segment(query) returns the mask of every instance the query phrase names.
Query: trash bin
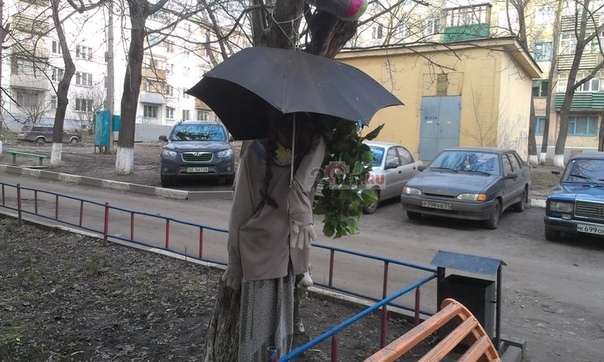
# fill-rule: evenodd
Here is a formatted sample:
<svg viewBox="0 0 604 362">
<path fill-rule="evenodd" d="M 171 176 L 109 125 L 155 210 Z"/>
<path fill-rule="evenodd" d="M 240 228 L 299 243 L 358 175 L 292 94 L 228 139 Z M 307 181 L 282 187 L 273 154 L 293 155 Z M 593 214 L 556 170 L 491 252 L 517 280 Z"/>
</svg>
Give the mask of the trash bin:
<svg viewBox="0 0 604 362">
<path fill-rule="evenodd" d="M 447 298 L 452 298 L 458 301 L 468 308 L 481 324 L 491 340 L 493 338 L 495 311 L 495 282 L 488 280 L 452 274 L 438 281 L 437 288 L 437 301 L 439 308 L 443 300 Z M 442 338 L 451 332 L 458 323 L 452 320 L 439 330 L 439 337 Z"/>
<path fill-rule="evenodd" d="M 495 345 L 499 346 L 500 340 L 501 294 L 501 266 L 506 265 L 502 260 L 439 250 L 430 263 L 437 266 L 438 277 L 437 282 L 437 306 L 439 311 L 443 300 L 447 298 L 455 299 L 464 305 L 476 318 L 480 322 L 488 336 L 492 339 L 495 334 Z M 468 272 L 474 275 L 490 275 L 492 279 L 485 279 L 455 274 L 446 275 L 445 268 Z M 438 337 L 443 338 L 451 332 L 456 326 L 457 321 L 451 321 L 439 329 Z M 492 278 L 496 275 L 496 283 Z"/>
</svg>

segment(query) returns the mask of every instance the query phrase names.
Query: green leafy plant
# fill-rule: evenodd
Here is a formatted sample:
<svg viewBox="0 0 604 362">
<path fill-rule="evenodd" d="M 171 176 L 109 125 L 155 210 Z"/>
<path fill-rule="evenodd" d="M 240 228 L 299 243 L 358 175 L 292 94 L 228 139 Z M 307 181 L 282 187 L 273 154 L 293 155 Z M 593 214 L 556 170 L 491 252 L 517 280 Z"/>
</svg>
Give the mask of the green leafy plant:
<svg viewBox="0 0 604 362">
<path fill-rule="evenodd" d="M 323 228 L 324 235 L 335 238 L 358 233 L 359 229 L 357 221 L 361 216 L 363 208 L 376 201 L 378 197 L 375 191 L 364 186 L 372 166 L 373 154 L 367 145 L 363 144 L 363 140 L 372 140 L 378 135 L 384 125 L 380 126 L 365 136 L 361 136 L 356 124 L 345 120 L 328 119 L 318 123 L 327 145 L 326 153 L 322 167 L 323 173 L 318 180 L 318 188 L 322 195 L 315 201 L 313 210 L 315 214 L 324 215 Z"/>
</svg>

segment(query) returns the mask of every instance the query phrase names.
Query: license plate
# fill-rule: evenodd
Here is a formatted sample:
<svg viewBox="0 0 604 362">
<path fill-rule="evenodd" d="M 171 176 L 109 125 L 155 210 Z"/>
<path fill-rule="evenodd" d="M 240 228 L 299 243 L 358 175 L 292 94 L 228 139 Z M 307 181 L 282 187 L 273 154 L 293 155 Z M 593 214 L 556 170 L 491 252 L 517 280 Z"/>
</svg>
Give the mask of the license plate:
<svg viewBox="0 0 604 362">
<path fill-rule="evenodd" d="M 187 173 L 207 173 L 208 171 L 208 167 L 188 167 L 187 169 Z"/>
<path fill-rule="evenodd" d="M 446 203 L 434 202 L 426 201 L 422 201 L 422 207 L 426 207 L 430 208 L 446 210 L 451 210 L 451 204 Z"/>
<path fill-rule="evenodd" d="M 580 232 L 594 234 L 600 235 L 604 235 L 604 227 L 595 226 L 591 225 L 579 224 L 577 226 L 577 231 Z"/>
</svg>

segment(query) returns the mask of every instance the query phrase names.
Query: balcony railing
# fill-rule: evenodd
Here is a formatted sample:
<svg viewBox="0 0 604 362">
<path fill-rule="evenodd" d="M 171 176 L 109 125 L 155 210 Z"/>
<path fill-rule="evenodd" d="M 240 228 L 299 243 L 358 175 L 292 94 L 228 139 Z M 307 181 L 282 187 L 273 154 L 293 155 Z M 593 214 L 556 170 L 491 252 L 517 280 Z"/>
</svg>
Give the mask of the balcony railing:
<svg viewBox="0 0 604 362">
<path fill-rule="evenodd" d="M 571 103 L 571 110 L 577 111 L 578 110 L 587 110 L 604 111 L 604 92 L 578 92 L 580 93 L 575 93 Z M 560 110 L 564 99 L 564 93 L 555 93 L 555 106 L 556 110 Z"/>
</svg>

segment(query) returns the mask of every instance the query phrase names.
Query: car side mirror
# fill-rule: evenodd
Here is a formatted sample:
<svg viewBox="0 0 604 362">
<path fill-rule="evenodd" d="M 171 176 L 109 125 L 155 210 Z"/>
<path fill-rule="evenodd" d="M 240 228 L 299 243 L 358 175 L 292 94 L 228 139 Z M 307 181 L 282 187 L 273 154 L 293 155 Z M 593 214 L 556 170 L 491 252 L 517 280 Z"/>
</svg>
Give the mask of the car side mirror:
<svg viewBox="0 0 604 362">
<path fill-rule="evenodd" d="M 388 164 L 387 162 L 385 169 L 390 169 L 399 167 L 397 166 L 399 165 L 395 162 L 389 162 Z"/>
<path fill-rule="evenodd" d="M 421 172 L 422 171 L 424 171 L 426 167 L 422 164 L 423 165 L 419 165 L 417 169 Z"/>
<path fill-rule="evenodd" d="M 234 142 L 234 140 L 233 136 L 229 136 L 229 142 Z"/>
<path fill-rule="evenodd" d="M 505 179 L 514 179 L 518 178 L 518 174 L 513 172 L 511 172 L 507 174 L 504 178 Z"/>
<path fill-rule="evenodd" d="M 167 136 L 163 135 L 160 135 L 159 138 L 160 141 L 168 142 L 168 140 Z"/>
</svg>

